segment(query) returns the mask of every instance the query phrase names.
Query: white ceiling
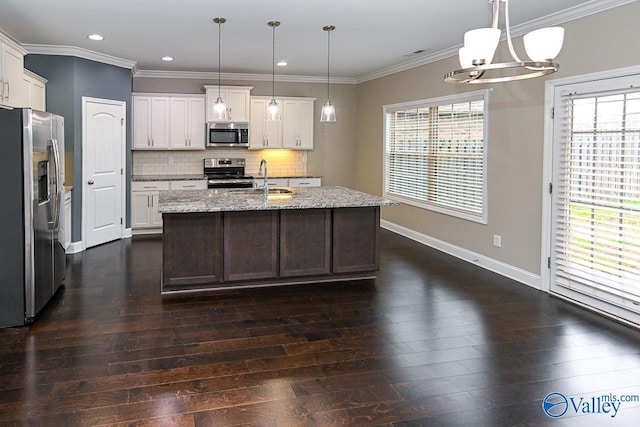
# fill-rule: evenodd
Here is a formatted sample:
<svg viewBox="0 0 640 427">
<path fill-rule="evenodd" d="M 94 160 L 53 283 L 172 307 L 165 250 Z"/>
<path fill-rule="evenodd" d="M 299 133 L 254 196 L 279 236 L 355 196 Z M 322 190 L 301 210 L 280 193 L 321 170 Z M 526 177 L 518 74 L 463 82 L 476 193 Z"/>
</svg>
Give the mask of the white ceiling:
<svg viewBox="0 0 640 427">
<path fill-rule="evenodd" d="M 211 19 L 218 16 L 228 18 L 222 26 L 222 73 L 271 74 L 272 60 L 272 30 L 266 23 L 271 20 L 282 21 L 276 32 L 275 57 L 288 60 L 288 67 L 276 69 L 276 73 L 298 76 L 327 76 L 327 34 L 321 28 L 326 25 L 336 25 L 331 35 L 331 76 L 354 79 L 407 63 L 453 55 L 462 41 L 463 33 L 470 29 L 490 25 L 491 7 L 487 0 L 229 0 L 1 0 L 0 29 L 32 50 L 38 45 L 72 46 L 136 62 L 136 70 L 182 71 L 205 72 L 217 71 L 218 29 Z M 528 30 L 541 26 L 560 22 L 627 2 L 623 0 L 510 0 L 511 26 Z M 89 41 L 85 36 L 98 32 L 106 38 L 100 42 Z M 160 60 L 166 55 L 176 58 L 171 64 Z M 417 50 L 426 50 L 421 55 L 405 56 Z"/>
</svg>

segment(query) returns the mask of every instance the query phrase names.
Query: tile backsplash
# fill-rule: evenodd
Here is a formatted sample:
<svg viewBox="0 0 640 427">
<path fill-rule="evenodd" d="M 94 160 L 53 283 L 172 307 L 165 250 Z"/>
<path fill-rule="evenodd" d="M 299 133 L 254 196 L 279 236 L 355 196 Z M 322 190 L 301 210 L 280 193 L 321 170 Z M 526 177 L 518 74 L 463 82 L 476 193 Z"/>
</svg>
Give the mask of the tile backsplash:
<svg viewBox="0 0 640 427">
<path fill-rule="evenodd" d="M 307 172 L 306 151 L 282 150 L 261 150 L 221 149 L 220 148 L 194 151 L 133 151 L 133 175 L 168 175 L 199 174 L 203 172 L 203 158 L 246 158 L 246 174 L 251 175 L 256 175 L 262 158 L 267 159 L 269 176 L 290 175 Z"/>
</svg>

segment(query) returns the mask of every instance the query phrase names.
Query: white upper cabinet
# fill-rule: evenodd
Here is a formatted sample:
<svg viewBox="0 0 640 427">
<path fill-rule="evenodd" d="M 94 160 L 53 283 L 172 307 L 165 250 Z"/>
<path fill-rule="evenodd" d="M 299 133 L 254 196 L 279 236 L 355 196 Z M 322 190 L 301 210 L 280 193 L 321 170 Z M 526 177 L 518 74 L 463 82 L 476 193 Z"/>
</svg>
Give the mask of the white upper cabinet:
<svg viewBox="0 0 640 427">
<path fill-rule="evenodd" d="M 282 147 L 288 149 L 313 150 L 313 121 L 314 103 L 315 99 L 284 99 L 282 105 L 282 126 L 283 132 Z"/>
<path fill-rule="evenodd" d="M 136 96 L 133 96 L 133 149 L 137 149 L 160 150 L 169 148 L 169 117 L 170 99 L 166 96 Z"/>
<path fill-rule="evenodd" d="M 133 150 L 205 150 L 205 97 L 201 95 L 175 94 L 162 95 L 146 94 L 135 94 L 133 98 Z"/>
<path fill-rule="evenodd" d="M 251 97 L 251 118 L 249 132 L 249 149 L 263 149 L 282 148 L 282 121 L 267 121 L 266 116 L 267 106 L 272 98 Z"/>
<path fill-rule="evenodd" d="M 26 106 L 27 102 L 24 95 L 24 84 L 23 80 L 24 72 L 24 57 L 26 51 L 9 39 L 0 34 L 0 105 L 11 107 L 22 107 Z"/>
<path fill-rule="evenodd" d="M 226 104 L 229 115 L 229 122 L 244 122 L 246 123 L 250 121 L 250 92 L 253 87 L 245 86 L 221 86 L 220 88 L 216 85 L 205 85 L 206 95 L 206 122 L 215 122 L 213 107 L 219 95 Z"/>
<path fill-rule="evenodd" d="M 305 150 L 313 150 L 313 118 L 315 98 L 291 97 L 284 97 L 276 99 L 281 109 L 281 121 L 266 121 L 266 109 L 272 97 L 254 96 L 251 100 L 251 116 L 249 136 L 249 149 L 264 149 L 279 148 Z"/>
<path fill-rule="evenodd" d="M 28 107 L 40 111 L 46 111 L 46 84 L 47 80 L 24 68 L 23 79 L 23 89 L 24 107 Z"/>
<path fill-rule="evenodd" d="M 189 97 L 186 96 L 182 97 L 170 97 L 170 146 L 173 149 L 190 150 L 201 150 L 205 149 L 205 99 L 201 96 L 195 96 Z"/>
</svg>

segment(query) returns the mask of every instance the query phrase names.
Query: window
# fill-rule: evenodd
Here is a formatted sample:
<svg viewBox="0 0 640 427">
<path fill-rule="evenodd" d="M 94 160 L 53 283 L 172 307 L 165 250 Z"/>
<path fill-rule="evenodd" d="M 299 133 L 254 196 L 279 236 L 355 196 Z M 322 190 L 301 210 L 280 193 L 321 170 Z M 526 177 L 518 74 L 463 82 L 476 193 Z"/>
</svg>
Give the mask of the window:
<svg viewBox="0 0 640 427">
<path fill-rule="evenodd" d="M 460 95 L 385 106 L 385 145 L 384 196 L 411 205 L 486 224 L 487 220 L 486 197 L 486 131 L 488 90 Z"/>
</svg>

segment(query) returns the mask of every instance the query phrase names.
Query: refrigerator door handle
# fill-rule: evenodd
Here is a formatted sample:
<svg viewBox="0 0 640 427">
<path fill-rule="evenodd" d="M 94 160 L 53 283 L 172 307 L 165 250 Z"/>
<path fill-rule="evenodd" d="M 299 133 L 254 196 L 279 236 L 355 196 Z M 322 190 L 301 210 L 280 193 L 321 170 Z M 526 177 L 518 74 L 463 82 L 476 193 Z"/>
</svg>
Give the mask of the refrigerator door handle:
<svg viewBox="0 0 640 427">
<path fill-rule="evenodd" d="M 52 204 L 54 208 L 53 211 L 53 227 L 58 229 L 60 220 L 60 199 L 61 195 L 60 190 L 60 162 L 58 148 L 58 144 L 57 139 L 50 139 L 50 146 L 52 149 L 54 159 L 55 169 L 55 180 L 56 184 L 55 189 L 55 195 L 51 198 L 56 201 Z"/>
</svg>

